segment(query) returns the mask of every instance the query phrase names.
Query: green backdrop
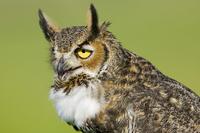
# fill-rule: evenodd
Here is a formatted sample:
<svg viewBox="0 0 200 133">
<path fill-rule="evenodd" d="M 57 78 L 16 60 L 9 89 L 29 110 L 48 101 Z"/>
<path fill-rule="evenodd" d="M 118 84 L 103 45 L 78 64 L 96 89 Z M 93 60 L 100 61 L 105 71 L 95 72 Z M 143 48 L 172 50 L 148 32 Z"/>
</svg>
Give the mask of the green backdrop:
<svg viewBox="0 0 200 133">
<path fill-rule="evenodd" d="M 193 89 L 196 93 L 200 94 L 200 4 L 200 0 L 125 0 L 121 1 L 113 0 L 41 0 L 0 0 L 0 133 L 72 133 L 75 131 L 59 119 L 51 102 L 48 98 L 49 88 L 52 82 L 52 71 L 49 62 L 48 45 L 39 27 L 37 12 L 38 8 L 42 9 L 54 20 L 62 26 L 85 25 L 86 21 L 86 13 L 90 3 L 93 2 L 98 10 L 101 22 L 107 20 L 112 22 L 110 29 L 122 43 L 123 46 L 148 59 L 160 69 L 164 73 L 183 83 L 187 86 Z"/>
</svg>

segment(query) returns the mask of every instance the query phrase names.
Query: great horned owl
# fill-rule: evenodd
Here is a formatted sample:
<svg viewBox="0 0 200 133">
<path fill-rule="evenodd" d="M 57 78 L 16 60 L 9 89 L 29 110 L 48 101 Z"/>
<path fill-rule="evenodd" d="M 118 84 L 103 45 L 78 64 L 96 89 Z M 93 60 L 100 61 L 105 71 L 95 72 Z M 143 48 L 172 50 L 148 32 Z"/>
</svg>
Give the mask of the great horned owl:
<svg viewBox="0 0 200 133">
<path fill-rule="evenodd" d="M 51 43 L 51 62 L 53 66 L 55 74 L 54 79 L 54 83 L 50 92 L 50 97 L 54 103 L 59 116 L 66 122 L 71 125 L 77 130 L 87 133 L 200 133 L 200 97 L 185 86 L 175 80 L 170 78 L 163 74 L 147 60 L 137 55 L 122 47 L 112 33 L 106 30 L 110 23 L 106 21 L 99 27 L 97 13 L 95 7 L 91 4 L 88 14 L 88 21 L 87 26 L 74 26 L 61 29 L 50 21 L 43 12 L 39 9 L 39 22 L 46 38 Z"/>
</svg>

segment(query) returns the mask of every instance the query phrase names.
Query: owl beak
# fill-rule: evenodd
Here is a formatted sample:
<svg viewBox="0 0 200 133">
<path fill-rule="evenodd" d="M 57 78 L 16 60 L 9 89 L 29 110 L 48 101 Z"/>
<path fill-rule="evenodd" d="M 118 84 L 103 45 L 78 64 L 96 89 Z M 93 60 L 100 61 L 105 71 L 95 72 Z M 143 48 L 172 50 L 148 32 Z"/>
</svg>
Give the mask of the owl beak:
<svg viewBox="0 0 200 133">
<path fill-rule="evenodd" d="M 61 57 L 58 63 L 57 67 L 57 71 L 58 75 L 62 77 L 63 76 L 65 71 L 64 68 L 65 64 L 64 59 L 65 58 Z"/>
<path fill-rule="evenodd" d="M 74 67 L 70 67 L 69 64 L 68 66 L 64 59 L 65 58 L 61 57 L 58 63 L 57 68 L 57 72 L 60 79 L 61 77 L 61 80 L 64 76 L 64 75 L 68 74 L 68 73 L 80 68 L 82 67 L 80 66 Z"/>
</svg>

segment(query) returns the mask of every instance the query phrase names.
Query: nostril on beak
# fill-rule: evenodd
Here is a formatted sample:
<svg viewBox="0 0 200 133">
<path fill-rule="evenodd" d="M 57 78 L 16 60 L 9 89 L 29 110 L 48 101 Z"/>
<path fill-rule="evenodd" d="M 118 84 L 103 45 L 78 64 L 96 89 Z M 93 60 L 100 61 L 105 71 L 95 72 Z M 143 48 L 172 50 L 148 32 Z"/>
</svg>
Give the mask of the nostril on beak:
<svg viewBox="0 0 200 133">
<path fill-rule="evenodd" d="M 61 77 L 64 73 L 64 63 L 65 65 L 64 59 L 65 58 L 61 57 L 58 63 L 57 67 L 57 71 L 58 75 L 61 75 Z"/>
</svg>

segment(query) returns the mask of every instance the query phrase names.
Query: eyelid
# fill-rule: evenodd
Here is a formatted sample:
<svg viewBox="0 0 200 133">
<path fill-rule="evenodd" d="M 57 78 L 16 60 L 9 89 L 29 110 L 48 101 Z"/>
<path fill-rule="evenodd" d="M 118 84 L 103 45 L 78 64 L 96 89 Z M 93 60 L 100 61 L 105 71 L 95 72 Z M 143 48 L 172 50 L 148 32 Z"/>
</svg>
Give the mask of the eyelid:
<svg viewBox="0 0 200 133">
<path fill-rule="evenodd" d="M 89 45 L 84 45 L 80 48 L 83 49 L 90 51 L 94 51 L 94 49 Z"/>
<path fill-rule="evenodd" d="M 86 51 L 93 52 L 93 50 L 88 49 L 81 47 L 80 47 L 75 50 L 76 54 L 79 50 L 85 50 Z"/>
</svg>

